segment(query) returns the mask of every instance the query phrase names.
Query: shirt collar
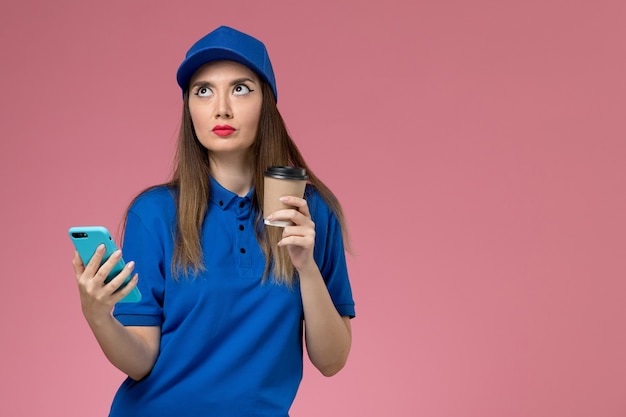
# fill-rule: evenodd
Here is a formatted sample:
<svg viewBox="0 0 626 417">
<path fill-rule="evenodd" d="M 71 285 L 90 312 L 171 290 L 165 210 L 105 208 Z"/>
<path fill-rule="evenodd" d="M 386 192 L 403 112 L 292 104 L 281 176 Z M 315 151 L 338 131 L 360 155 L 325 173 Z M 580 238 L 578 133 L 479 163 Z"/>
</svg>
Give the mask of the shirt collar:
<svg viewBox="0 0 626 417">
<path fill-rule="evenodd" d="M 210 196 L 209 198 L 211 203 L 214 204 L 224 210 L 235 200 L 242 198 L 236 194 L 229 190 L 225 188 L 220 184 L 210 175 Z M 252 196 L 254 192 L 254 188 L 253 186 L 244 198 L 249 198 L 247 199 L 252 200 Z"/>
</svg>

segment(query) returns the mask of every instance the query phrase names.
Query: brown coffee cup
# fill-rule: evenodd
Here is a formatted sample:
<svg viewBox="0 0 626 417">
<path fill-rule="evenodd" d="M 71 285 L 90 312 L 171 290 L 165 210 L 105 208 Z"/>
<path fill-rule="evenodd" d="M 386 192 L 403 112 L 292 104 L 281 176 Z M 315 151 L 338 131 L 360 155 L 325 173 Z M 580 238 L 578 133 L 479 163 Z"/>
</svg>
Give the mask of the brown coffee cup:
<svg viewBox="0 0 626 417">
<path fill-rule="evenodd" d="M 305 188 L 308 178 L 305 169 L 293 167 L 281 166 L 274 166 L 266 169 L 264 173 L 264 204 L 263 211 L 265 219 L 270 214 L 278 210 L 294 208 L 293 207 L 280 201 L 280 198 L 286 196 L 293 196 L 303 198 Z M 272 221 L 264 220 L 264 224 L 274 226 L 283 227 L 294 224 L 290 221 L 278 220 Z"/>
</svg>

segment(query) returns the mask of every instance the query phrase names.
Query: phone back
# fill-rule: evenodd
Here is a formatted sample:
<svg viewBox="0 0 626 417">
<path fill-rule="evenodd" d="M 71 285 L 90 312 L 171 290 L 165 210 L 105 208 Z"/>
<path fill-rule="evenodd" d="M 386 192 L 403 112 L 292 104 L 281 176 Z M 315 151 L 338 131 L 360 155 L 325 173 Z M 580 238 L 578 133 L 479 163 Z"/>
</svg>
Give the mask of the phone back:
<svg viewBox="0 0 626 417">
<path fill-rule="evenodd" d="M 81 226 L 79 227 L 71 227 L 68 232 L 71 239 L 81 258 L 83 264 L 87 265 L 100 244 L 104 244 L 106 249 L 105 254 L 102 260 L 101 264 L 107 261 L 113 252 L 118 249 L 109 232 L 105 227 L 99 226 Z M 126 296 L 119 302 L 137 302 L 141 300 L 141 294 L 136 287 Z M 123 270 L 125 263 L 123 259 L 121 259 L 114 267 L 105 282 L 108 282 Z M 129 277 L 124 283 L 121 288 L 125 286 L 131 278 Z"/>
</svg>

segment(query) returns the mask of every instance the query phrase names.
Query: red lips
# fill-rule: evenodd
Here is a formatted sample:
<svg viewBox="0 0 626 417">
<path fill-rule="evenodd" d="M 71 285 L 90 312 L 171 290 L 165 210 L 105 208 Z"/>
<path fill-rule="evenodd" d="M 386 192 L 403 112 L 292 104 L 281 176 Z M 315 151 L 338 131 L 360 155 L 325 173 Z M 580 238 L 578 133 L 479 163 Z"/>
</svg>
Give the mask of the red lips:
<svg viewBox="0 0 626 417">
<path fill-rule="evenodd" d="M 225 137 L 230 135 L 236 131 L 236 129 L 228 125 L 216 125 L 212 130 L 212 132 L 219 136 Z"/>
</svg>

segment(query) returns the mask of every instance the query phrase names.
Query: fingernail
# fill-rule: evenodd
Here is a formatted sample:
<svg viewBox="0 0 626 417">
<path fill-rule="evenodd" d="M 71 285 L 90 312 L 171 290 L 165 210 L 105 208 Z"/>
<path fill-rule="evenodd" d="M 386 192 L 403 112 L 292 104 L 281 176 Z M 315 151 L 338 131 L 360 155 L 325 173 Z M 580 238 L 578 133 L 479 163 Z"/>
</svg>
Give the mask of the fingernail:
<svg viewBox="0 0 626 417">
<path fill-rule="evenodd" d="M 100 244 L 97 248 L 96 250 L 99 252 L 103 252 L 105 248 L 105 245 L 104 244 Z"/>
<path fill-rule="evenodd" d="M 131 261 L 127 263 L 126 266 L 129 269 L 133 269 L 135 265 L 134 261 Z"/>
<path fill-rule="evenodd" d="M 281 196 L 279 200 L 282 202 L 286 202 L 285 201 L 289 200 L 289 197 L 285 196 L 282 197 Z"/>
</svg>

